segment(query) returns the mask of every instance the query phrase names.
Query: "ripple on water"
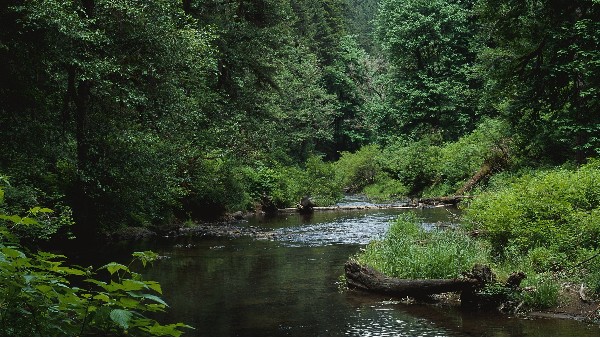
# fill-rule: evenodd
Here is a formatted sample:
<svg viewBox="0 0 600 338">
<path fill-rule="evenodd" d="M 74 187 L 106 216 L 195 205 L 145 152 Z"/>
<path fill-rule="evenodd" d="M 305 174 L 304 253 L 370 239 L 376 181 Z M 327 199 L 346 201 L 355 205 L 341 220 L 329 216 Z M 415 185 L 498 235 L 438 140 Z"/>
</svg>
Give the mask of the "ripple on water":
<svg viewBox="0 0 600 338">
<path fill-rule="evenodd" d="M 278 229 L 276 233 L 277 238 L 281 238 L 285 246 L 321 246 L 339 244 L 366 244 L 371 240 L 381 237 L 387 230 L 394 216 L 382 214 L 370 214 L 358 219 L 354 218 L 348 219 L 339 219 L 333 222 L 319 223 Z"/>
<path fill-rule="evenodd" d="M 393 336 L 441 336 L 448 335 L 447 331 L 436 326 L 432 323 L 426 320 L 404 315 L 401 311 L 393 308 L 376 306 L 368 308 L 363 308 L 355 312 L 348 322 L 347 328 L 344 335 L 349 336 L 382 336 L 386 337 Z"/>
<path fill-rule="evenodd" d="M 366 214 L 361 217 L 352 216 L 344 218 L 344 217 L 331 221 L 313 224 L 305 224 L 297 226 L 282 228 L 275 230 L 275 237 L 286 246 L 294 247 L 307 246 L 323 246 L 343 244 L 357 244 L 361 245 L 368 244 L 370 241 L 382 238 L 390 227 L 390 222 L 398 217 L 398 215 L 383 212 L 379 213 L 372 213 Z M 423 227 L 427 229 L 435 227 L 434 223 L 423 223 Z"/>
</svg>

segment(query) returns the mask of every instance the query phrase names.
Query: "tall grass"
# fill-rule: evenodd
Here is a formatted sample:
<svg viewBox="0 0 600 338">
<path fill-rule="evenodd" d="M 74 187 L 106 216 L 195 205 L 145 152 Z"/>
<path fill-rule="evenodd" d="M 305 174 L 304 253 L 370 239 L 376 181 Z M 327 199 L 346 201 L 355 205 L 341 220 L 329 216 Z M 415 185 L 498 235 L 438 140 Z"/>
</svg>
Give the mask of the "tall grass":
<svg viewBox="0 0 600 338">
<path fill-rule="evenodd" d="M 420 226 L 420 222 L 414 214 L 410 213 L 402 216 L 393 223 L 384 239 L 370 243 L 358 258 L 359 262 L 370 266 L 389 276 L 401 278 L 459 278 L 462 272 L 469 271 L 476 263 L 484 263 L 488 261 L 489 251 L 484 242 L 478 242 L 459 230 L 427 231 Z"/>
</svg>

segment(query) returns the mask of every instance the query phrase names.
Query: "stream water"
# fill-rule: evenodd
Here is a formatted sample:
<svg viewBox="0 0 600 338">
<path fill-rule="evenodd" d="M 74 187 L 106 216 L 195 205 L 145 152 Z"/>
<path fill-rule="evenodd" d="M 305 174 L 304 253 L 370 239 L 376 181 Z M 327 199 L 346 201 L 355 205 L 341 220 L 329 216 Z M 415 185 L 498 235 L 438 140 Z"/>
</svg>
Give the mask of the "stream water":
<svg viewBox="0 0 600 338">
<path fill-rule="evenodd" d="M 283 215 L 272 218 L 257 218 L 247 221 L 246 225 L 268 229 L 274 234 L 270 239 L 185 237 L 141 243 L 136 248 L 127 247 L 127 251 L 151 249 L 165 257 L 143 271 L 145 278 L 159 281 L 164 291 L 163 297 L 171 307 L 160 319 L 166 322 L 183 322 L 196 328 L 186 334 L 196 336 L 600 336 L 600 327 L 571 320 L 557 319 L 532 319 L 512 318 L 492 313 L 465 312 L 453 307 L 406 304 L 392 299 L 350 291 L 339 291 L 338 281 L 343 272 L 343 263 L 371 240 L 382 236 L 392 220 L 405 210 L 364 210 L 339 212 L 320 212 L 309 218 L 298 215 Z M 417 210 L 427 227 L 451 224 L 451 213 L 442 208 Z M 115 255 L 119 252 L 116 247 L 111 254 Z"/>
</svg>

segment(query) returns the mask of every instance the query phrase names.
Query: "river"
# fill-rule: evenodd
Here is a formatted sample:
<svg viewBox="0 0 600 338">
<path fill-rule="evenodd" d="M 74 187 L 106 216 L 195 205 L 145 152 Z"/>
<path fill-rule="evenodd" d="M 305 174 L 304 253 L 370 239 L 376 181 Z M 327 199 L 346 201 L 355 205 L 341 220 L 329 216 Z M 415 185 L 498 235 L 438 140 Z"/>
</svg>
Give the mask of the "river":
<svg viewBox="0 0 600 338">
<path fill-rule="evenodd" d="M 533 319 L 513 318 L 491 313 L 470 312 L 451 307 L 408 304 L 393 299 L 352 291 L 340 291 L 339 278 L 343 273 L 343 263 L 373 239 L 383 236 L 391 220 L 406 210 L 363 210 L 359 211 L 320 212 L 309 218 L 293 214 L 270 218 L 258 217 L 245 221 L 245 225 L 269 230 L 274 234 L 267 239 L 237 238 L 210 238 L 199 236 L 180 237 L 140 243 L 133 249 L 129 244 L 127 251 L 152 249 L 164 258 L 142 271 L 145 278 L 160 282 L 164 291 L 163 297 L 171 307 L 159 318 L 165 322 L 183 322 L 196 328 L 186 334 L 194 336 L 600 336 L 600 327 L 571 320 L 557 319 Z M 416 210 L 422 218 L 424 227 L 432 227 L 452 223 L 452 214 L 458 212 L 441 208 Z M 119 251 L 116 247 L 111 254 L 116 256 Z"/>
</svg>

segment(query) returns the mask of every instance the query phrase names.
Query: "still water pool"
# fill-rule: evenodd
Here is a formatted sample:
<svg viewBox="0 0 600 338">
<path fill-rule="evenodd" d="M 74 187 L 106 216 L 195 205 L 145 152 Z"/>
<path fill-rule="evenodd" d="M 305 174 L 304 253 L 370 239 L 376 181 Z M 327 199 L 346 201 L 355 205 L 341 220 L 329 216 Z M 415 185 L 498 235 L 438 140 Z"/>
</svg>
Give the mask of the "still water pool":
<svg viewBox="0 0 600 338">
<path fill-rule="evenodd" d="M 165 258 L 143 271 L 145 278 L 160 281 L 164 291 L 164 298 L 170 306 L 169 311 L 160 318 L 166 322 L 183 322 L 196 328 L 187 335 L 198 336 L 600 336 L 600 327 L 570 320 L 511 318 L 489 313 L 467 312 L 455 308 L 426 305 L 409 305 L 388 298 L 351 291 L 340 291 L 338 284 L 346 260 L 357 252 L 372 239 L 383 236 L 391 221 L 406 210 L 353 211 L 317 213 L 309 218 L 298 215 L 283 215 L 272 218 L 255 218 L 246 222 L 245 226 L 259 227 L 268 230 L 273 234 L 269 239 L 185 237 L 142 243 L 129 251 L 152 249 Z M 450 225 L 454 211 L 437 208 L 417 211 L 427 227 Z"/>
</svg>

